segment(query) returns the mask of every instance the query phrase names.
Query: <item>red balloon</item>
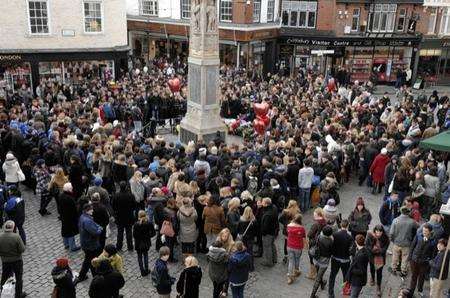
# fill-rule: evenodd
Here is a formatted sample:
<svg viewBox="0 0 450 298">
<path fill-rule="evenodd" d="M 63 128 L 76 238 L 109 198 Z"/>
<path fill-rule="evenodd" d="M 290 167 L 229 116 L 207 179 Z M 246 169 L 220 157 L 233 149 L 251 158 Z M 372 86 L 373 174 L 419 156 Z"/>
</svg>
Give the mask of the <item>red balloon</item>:
<svg viewBox="0 0 450 298">
<path fill-rule="evenodd" d="M 180 78 L 174 77 L 176 78 L 171 79 L 168 81 L 169 87 L 170 88 L 172 92 L 179 92 L 181 88 L 181 83 L 179 79 Z"/>
<path fill-rule="evenodd" d="M 265 114 L 262 118 L 261 116 L 261 119 L 263 122 L 265 126 L 265 127 L 269 126 L 270 122 L 270 118 L 266 115 Z"/>
<path fill-rule="evenodd" d="M 265 125 L 263 121 L 259 119 L 255 119 L 253 123 L 254 128 L 255 130 L 259 135 L 263 135 L 265 131 Z"/>
<path fill-rule="evenodd" d="M 261 102 L 263 103 L 255 103 L 254 106 L 254 111 L 257 116 L 263 116 L 267 115 L 267 114 L 269 110 L 269 105 L 265 102 Z"/>
</svg>

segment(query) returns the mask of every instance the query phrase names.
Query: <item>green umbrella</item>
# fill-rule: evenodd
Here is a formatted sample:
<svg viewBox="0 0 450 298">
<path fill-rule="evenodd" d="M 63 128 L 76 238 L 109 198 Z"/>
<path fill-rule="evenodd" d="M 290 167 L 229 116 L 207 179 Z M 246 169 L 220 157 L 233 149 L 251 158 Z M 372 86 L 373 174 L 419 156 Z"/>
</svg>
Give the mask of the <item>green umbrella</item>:
<svg viewBox="0 0 450 298">
<path fill-rule="evenodd" d="M 450 152 L 450 131 L 445 131 L 441 133 L 434 136 L 421 141 L 420 143 L 420 147 L 425 149 L 429 149 L 439 151 Z"/>
</svg>

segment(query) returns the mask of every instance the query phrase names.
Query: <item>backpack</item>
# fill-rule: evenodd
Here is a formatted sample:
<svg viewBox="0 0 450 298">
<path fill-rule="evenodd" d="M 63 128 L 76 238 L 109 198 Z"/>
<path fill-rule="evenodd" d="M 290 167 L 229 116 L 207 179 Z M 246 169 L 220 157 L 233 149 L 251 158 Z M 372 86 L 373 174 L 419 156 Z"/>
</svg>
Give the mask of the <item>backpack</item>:
<svg viewBox="0 0 450 298">
<path fill-rule="evenodd" d="M 161 279 L 161 278 L 158 272 L 157 273 L 156 265 L 151 272 L 150 275 L 152 283 L 154 287 L 158 287 L 160 285 Z"/>
<path fill-rule="evenodd" d="M 247 186 L 247 189 L 253 196 L 256 195 L 256 194 L 258 190 L 258 181 L 257 177 L 250 176 L 249 179 Z"/>
<path fill-rule="evenodd" d="M 113 109 L 109 103 L 105 103 L 103 106 L 103 111 L 105 115 L 106 119 L 111 120 L 115 119 L 115 113 Z"/>
</svg>

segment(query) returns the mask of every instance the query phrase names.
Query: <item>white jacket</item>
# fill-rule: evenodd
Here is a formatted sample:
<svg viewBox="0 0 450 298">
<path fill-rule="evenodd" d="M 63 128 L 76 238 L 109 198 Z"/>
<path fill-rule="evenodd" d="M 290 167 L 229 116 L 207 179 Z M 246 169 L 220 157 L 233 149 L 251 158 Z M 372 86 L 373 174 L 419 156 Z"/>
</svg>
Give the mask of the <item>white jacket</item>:
<svg viewBox="0 0 450 298">
<path fill-rule="evenodd" d="M 2 168 L 5 175 L 5 181 L 11 183 L 15 183 L 19 182 L 19 178 L 18 172 L 22 170 L 21 169 L 19 164 L 16 158 L 12 158 L 14 159 L 6 159 L 4 163 L 3 164 Z"/>
</svg>

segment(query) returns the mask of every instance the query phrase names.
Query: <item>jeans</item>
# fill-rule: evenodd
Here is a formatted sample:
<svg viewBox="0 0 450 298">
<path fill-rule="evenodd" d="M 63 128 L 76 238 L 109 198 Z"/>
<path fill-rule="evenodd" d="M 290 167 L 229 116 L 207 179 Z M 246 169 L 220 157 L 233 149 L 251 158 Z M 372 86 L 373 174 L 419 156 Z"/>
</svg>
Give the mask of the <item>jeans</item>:
<svg viewBox="0 0 450 298">
<path fill-rule="evenodd" d="M 136 132 L 140 132 L 142 129 L 142 121 L 133 121 L 134 125 L 134 129 Z"/>
<path fill-rule="evenodd" d="M 2 269 L 1 284 L 2 288 L 3 286 L 9 277 L 11 277 L 13 273 L 14 273 L 16 281 L 15 286 L 15 298 L 21 298 L 22 294 L 23 280 L 22 281 L 23 273 L 23 262 L 24 261 L 20 260 L 19 261 L 11 262 L 2 262 Z"/>
<path fill-rule="evenodd" d="M 123 225 L 118 225 L 117 228 L 118 229 L 117 234 L 117 242 L 116 246 L 118 250 L 121 250 L 123 245 L 123 235 L 125 229 L 126 235 L 127 246 L 128 250 L 133 250 L 132 231 L 132 226 L 130 225 L 125 226 Z"/>
<path fill-rule="evenodd" d="M 244 238 L 243 242 L 247 252 L 250 256 L 250 271 L 254 271 L 254 264 L 253 247 L 253 239 L 245 240 Z"/>
<path fill-rule="evenodd" d="M 304 212 L 308 211 L 310 208 L 311 203 L 310 200 L 310 196 L 311 188 L 299 188 L 299 203 L 300 209 Z"/>
<path fill-rule="evenodd" d="M 213 298 L 219 298 L 220 296 L 220 294 L 224 288 L 226 281 L 219 283 L 218 283 L 214 281 L 213 284 L 214 289 L 213 290 Z"/>
<path fill-rule="evenodd" d="M 359 296 L 362 290 L 362 286 L 353 286 L 352 284 L 351 289 L 351 296 L 349 297 L 354 298 L 360 297 Z"/>
<path fill-rule="evenodd" d="M 328 291 L 329 297 L 335 297 L 334 292 L 335 281 L 336 277 L 339 272 L 339 270 L 341 270 L 343 278 L 344 281 L 345 279 L 350 266 L 350 261 L 348 262 L 341 262 L 337 260 L 332 258 L 331 261 L 331 266 L 329 278 Z"/>
<path fill-rule="evenodd" d="M 379 268 L 380 269 L 375 269 L 375 265 L 372 263 L 370 263 L 370 271 L 371 277 L 374 281 L 375 279 L 375 273 L 376 275 L 376 282 L 377 286 L 381 286 L 382 281 L 382 277 L 383 267 Z"/>
<path fill-rule="evenodd" d="M 92 265 L 91 263 L 92 259 L 93 259 L 98 256 L 102 253 L 102 249 L 99 249 L 95 250 L 83 250 L 85 255 L 84 258 L 79 274 L 79 279 L 83 279 L 85 278 L 87 274 L 89 269 L 91 270 L 91 273 L 94 277 L 95 273 L 95 270 Z"/>
<path fill-rule="evenodd" d="M 300 259 L 302 254 L 302 250 L 300 249 L 295 249 L 287 247 L 288 257 L 288 274 L 289 276 L 293 276 L 294 274 L 294 270 L 299 270 L 300 272 Z"/>
<path fill-rule="evenodd" d="M 271 235 L 264 235 L 262 236 L 263 244 L 263 264 L 267 266 L 274 266 L 277 262 L 277 252 L 276 247 L 274 242 L 275 240 L 275 236 Z"/>
<path fill-rule="evenodd" d="M 148 251 L 143 251 L 145 252 L 137 252 L 137 257 L 139 266 L 141 273 L 148 272 Z"/>
<path fill-rule="evenodd" d="M 235 286 L 231 285 L 231 289 L 232 295 L 233 298 L 244 298 L 244 289 L 245 285 L 237 286 Z"/>
<path fill-rule="evenodd" d="M 75 238 L 74 236 L 72 237 L 63 237 L 63 242 L 65 247 L 70 249 L 72 251 L 76 250 L 78 248 L 76 244 Z"/>
<path fill-rule="evenodd" d="M 419 292 L 423 292 L 423 287 L 426 273 L 428 272 L 429 266 L 427 262 L 416 262 L 412 260 L 410 261 L 411 271 L 412 274 L 409 289 L 411 293 L 412 294 L 413 294 L 416 287 L 416 285 Z"/>
<path fill-rule="evenodd" d="M 319 286 L 325 285 L 324 284 L 323 277 L 327 269 L 327 267 L 323 267 L 315 266 L 317 271 L 317 273 L 316 278 L 314 283 L 313 288 L 311 295 L 312 298 L 316 297 L 316 294 L 318 290 Z"/>
</svg>

